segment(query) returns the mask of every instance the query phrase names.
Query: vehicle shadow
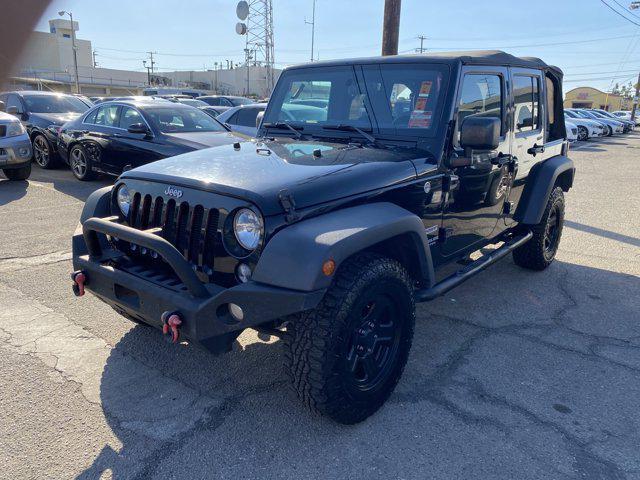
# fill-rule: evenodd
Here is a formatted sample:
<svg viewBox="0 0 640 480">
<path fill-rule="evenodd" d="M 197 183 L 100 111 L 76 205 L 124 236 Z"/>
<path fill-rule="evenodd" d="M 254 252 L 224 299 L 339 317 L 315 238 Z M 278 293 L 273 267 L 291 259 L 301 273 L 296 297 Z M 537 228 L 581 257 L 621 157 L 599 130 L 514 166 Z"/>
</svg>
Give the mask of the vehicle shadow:
<svg viewBox="0 0 640 480">
<path fill-rule="evenodd" d="M 8 204 L 14 201 L 18 200 L 26 195 L 29 185 L 29 181 L 10 181 L 0 177 L 0 207 L 4 205 Z"/>
<path fill-rule="evenodd" d="M 413 349 L 405 374 L 385 408 L 365 422 L 348 428 L 309 414 L 290 391 L 282 371 L 279 344 L 242 340 L 243 348 L 217 358 L 193 346 L 167 344 L 157 330 L 139 326 L 129 331 L 113 348 L 101 376 L 100 399 L 105 418 L 123 446 L 117 451 L 107 444 L 79 479 L 97 478 L 108 469 L 113 479 L 134 478 L 202 477 L 224 472 L 224 478 L 255 478 L 268 471 L 278 478 L 312 478 L 331 474 L 320 465 L 329 465 L 344 478 L 357 465 L 376 465 L 389 478 L 416 478 L 416 472 L 407 472 L 420 451 L 421 478 L 469 477 L 470 471 L 449 472 L 446 468 L 458 468 L 452 457 L 513 464 L 510 449 L 486 451 L 491 442 L 515 443 L 527 460 L 540 465 L 567 462 L 569 468 L 580 468 L 580 457 L 571 438 L 585 430 L 604 430 L 613 438 L 623 429 L 640 430 L 639 397 L 625 394 L 628 381 L 640 388 L 637 372 L 631 380 L 602 353 L 609 344 L 627 345 L 640 335 L 637 317 L 640 280 L 634 276 L 558 261 L 544 272 L 528 272 L 505 260 L 436 301 L 419 306 Z M 540 442 L 539 430 L 559 431 L 552 451 Z M 580 411 L 579 424 L 572 416 L 557 414 L 557 397 L 568 410 Z M 385 443 L 386 466 L 378 449 L 380 442 Z M 528 392 L 531 378 L 535 378 L 535 395 Z M 489 405 L 493 397 L 507 398 L 501 402 Z M 436 424 L 438 433 L 425 435 Z M 442 458 L 442 452 L 451 452 L 452 458 Z M 608 408 L 610 400 L 616 402 L 616 409 Z M 531 418 L 541 418 L 532 427 Z M 509 426 L 500 424 L 509 417 Z"/>
<path fill-rule="evenodd" d="M 49 186 L 62 193 L 84 202 L 92 192 L 105 186 L 113 184 L 114 177 L 102 176 L 95 180 L 83 182 L 76 179 L 69 169 L 65 166 L 59 166 L 53 169 L 45 170 L 34 164 L 30 179 Z"/>
</svg>

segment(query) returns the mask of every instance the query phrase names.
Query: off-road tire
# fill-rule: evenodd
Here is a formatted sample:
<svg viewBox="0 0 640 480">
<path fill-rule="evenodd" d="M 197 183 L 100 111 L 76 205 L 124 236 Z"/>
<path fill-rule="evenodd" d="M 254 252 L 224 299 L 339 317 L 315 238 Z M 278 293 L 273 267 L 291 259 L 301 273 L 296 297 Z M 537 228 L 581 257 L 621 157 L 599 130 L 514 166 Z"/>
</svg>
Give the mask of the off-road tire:
<svg viewBox="0 0 640 480">
<path fill-rule="evenodd" d="M 524 268 L 540 271 L 546 269 L 553 261 L 557 252 L 558 246 L 561 238 L 564 221 L 564 211 L 565 207 L 564 196 L 562 189 L 556 186 L 553 190 L 548 200 L 545 210 L 539 223 L 531 227 L 533 235 L 532 239 L 522 246 L 513 251 L 513 258 L 515 263 Z M 555 225 L 556 230 L 553 239 L 549 242 L 549 229 L 553 228 L 552 223 Z"/>
<path fill-rule="evenodd" d="M 11 181 L 19 181 L 28 179 L 31 173 L 31 163 L 23 167 L 12 169 L 3 169 L 3 172 L 7 178 Z"/>
<path fill-rule="evenodd" d="M 396 261 L 376 254 L 365 253 L 356 255 L 343 263 L 335 275 L 333 282 L 319 305 L 313 310 L 300 313 L 288 319 L 284 342 L 284 355 L 285 369 L 298 396 L 311 411 L 325 415 L 342 424 L 354 424 L 362 421 L 377 411 L 390 396 L 401 376 L 407 360 L 412 341 L 415 322 L 415 305 L 413 295 L 412 280 L 404 267 Z M 370 359 L 385 358 L 389 363 L 383 373 L 371 376 L 380 382 L 365 392 L 361 383 L 357 385 L 355 368 L 349 369 L 348 361 L 362 345 L 353 342 L 354 336 L 360 340 L 378 330 L 373 329 L 363 334 L 363 328 L 353 328 L 368 317 L 365 308 L 378 309 L 376 302 L 370 307 L 369 298 L 379 298 L 380 309 L 388 307 L 390 299 L 394 306 L 384 318 L 392 318 L 386 328 L 394 331 L 393 352 L 382 356 L 377 343 L 362 355 L 370 355 Z M 368 339 L 374 342 L 380 341 L 376 334 Z M 352 365 L 359 365 L 360 357 Z M 369 375 L 365 373 L 365 383 Z"/>
</svg>

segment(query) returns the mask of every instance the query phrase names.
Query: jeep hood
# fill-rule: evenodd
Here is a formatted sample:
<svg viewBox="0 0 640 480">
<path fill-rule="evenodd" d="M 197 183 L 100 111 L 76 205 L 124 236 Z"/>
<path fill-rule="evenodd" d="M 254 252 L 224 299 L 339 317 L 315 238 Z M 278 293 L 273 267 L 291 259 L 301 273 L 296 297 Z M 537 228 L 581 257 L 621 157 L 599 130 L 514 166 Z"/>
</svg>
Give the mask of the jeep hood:
<svg viewBox="0 0 640 480">
<path fill-rule="evenodd" d="M 195 149 L 199 149 L 231 144 L 240 140 L 239 138 L 230 132 L 221 131 L 219 132 L 196 132 L 174 133 L 168 133 L 164 134 L 170 141 L 176 144 Z"/>
<path fill-rule="evenodd" d="M 151 163 L 126 172 L 120 177 L 124 181 L 129 178 L 157 182 L 180 188 L 192 188 L 245 199 L 257 205 L 265 216 L 283 212 L 278 196 L 284 189 L 293 197 L 297 209 L 308 207 L 397 184 L 415 178 L 416 170 L 412 161 L 425 161 L 425 152 L 412 149 L 395 149 L 367 148 L 339 143 L 284 140 L 266 142 L 242 141 L 239 148 L 227 145 L 195 151 Z M 320 157 L 316 156 L 318 151 L 322 152 Z"/>
</svg>

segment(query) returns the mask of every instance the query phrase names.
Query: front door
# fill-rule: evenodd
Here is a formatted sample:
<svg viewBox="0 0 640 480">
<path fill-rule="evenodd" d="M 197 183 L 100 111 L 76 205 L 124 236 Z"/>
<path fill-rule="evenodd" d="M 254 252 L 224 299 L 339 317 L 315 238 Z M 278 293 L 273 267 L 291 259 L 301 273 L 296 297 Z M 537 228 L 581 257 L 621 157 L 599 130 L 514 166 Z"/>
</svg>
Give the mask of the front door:
<svg viewBox="0 0 640 480">
<path fill-rule="evenodd" d="M 495 117 L 501 121 L 501 136 L 498 148 L 490 152 L 471 152 L 471 165 L 453 168 L 448 172 L 449 188 L 445 199 L 442 230 L 444 238 L 442 253 L 445 257 L 468 252 L 480 247 L 480 243 L 492 237 L 497 224 L 502 215 L 504 201 L 508 193 L 510 180 L 509 167 L 502 160 L 510 155 L 510 138 L 508 122 L 508 69 L 499 67 L 464 67 L 462 73 L 461 86 L 458 94 L 454 140 L 455 155 L 465 156 L 465 151 L 459 146 L 460 127 L 464 119 L 470 116 Z"/>
</svg>

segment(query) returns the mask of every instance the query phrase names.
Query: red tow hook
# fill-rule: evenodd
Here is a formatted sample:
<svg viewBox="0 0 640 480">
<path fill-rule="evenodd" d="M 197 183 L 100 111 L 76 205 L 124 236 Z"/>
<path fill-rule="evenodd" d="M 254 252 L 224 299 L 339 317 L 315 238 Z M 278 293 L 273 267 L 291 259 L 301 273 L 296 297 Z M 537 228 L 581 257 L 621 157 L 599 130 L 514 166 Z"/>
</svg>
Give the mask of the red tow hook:
<svg viewBox="0 0 640 480">
<path fill-rule="evenodd" d="M 85 295 L 85 290 L 86 276 L 83 271 L 76 271 L 71 274 L 71 278 L 73 282 L 72 288 L 73 288 L 74 295 L 79 297 Z"/>
<path fill-rule="evenodd" d="M 171 343 L 177 343 L 179 339 L 180 334 L 179 329 L 182 323 L 182 320 L 177 312 L 164 312 L 161 317 L 163 324 L 162 330 L 164 335 L 171 335 Z"/>
</svg>

